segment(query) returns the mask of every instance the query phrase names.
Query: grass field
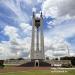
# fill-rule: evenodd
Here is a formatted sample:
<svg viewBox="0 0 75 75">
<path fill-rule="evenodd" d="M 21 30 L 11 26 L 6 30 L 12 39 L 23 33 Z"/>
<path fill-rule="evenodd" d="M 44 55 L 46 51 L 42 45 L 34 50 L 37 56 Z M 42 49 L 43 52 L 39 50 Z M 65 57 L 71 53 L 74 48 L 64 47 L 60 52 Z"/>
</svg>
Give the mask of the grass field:
<svg viewBox="0 0 75 75">
<path fill-rule="evenodd" d="M 18 72 L 14 72 L 4 73 L 0 73 L 0 75 L 75 75 L 75 70 L 29 70 L 31 71 L 26 71 Z"/>
</svg>

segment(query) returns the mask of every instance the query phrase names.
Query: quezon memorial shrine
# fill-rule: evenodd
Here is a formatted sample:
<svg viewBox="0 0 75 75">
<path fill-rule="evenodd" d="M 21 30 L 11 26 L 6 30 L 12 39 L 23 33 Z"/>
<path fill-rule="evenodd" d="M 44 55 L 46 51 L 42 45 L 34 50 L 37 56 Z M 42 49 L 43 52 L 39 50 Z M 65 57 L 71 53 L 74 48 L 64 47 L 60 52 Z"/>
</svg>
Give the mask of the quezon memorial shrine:
<svg viewBox="0 0 75 75">
<path fill-rule="evenodd" d="M 71 64 L 71 60 L 59 60 L 61 59 L 57 60 L 49 60 L 51 59 L 46 60 L 45 56 L 44 43 L 44 38 L 43 25 L 43 18 L 42 11 L 39 15 L 39 17 L 37 17 L 35 12 L 33 12 L 32 23 L 32 34 L 31 41 L 31 45 L 30 52 L 31 50 L 30 55 L 30 60 L 25 59 L 23 60 L 16 60 L 18 59 L 14 60 L 6 60 L 5 59 L 4 64 L 18 64 L 18 66 L 30 66 L 28 67 L 34 66 L 32 67 L 36 66 L 34 67 L 47 66 L 51 66 L 49 67 L 58 66 L 62 66 L 69 65 L 70 68 Z M 3 63 L 2 60 L 1 62 Z"/>
<path fill-rule="evenodd" d="M 32 20 L 33 18 L 32 27 L 32 34 L 31 47 L 31 62 L 33 62 L 33 65 L 37 67 L 38 66 L 50 66 L 59 65 L 57 66 L 61 65 L 60 66 L 63 64 L 70 64 L 71 66 L 71 61 L 69 60 L 59 61 L 61 60 L 55 60 L 49 61 L 51 60 L 45 60 L 45 56 L 44 43 L 44 38 L 43 27 L 44 29 L 43 24 L 43 18 L 42 11 L 39 15 L 41 16 L 36 16 L 36 14 L 37 13 L 33 12 L 33 15 Z"/>
</svg>

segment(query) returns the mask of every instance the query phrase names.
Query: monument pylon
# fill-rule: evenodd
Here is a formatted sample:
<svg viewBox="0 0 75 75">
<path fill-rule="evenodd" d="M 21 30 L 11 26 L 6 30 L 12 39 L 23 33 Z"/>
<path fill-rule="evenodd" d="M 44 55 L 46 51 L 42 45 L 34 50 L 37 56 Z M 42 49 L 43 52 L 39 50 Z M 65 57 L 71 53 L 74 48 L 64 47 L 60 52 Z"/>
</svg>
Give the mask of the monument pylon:
<svg viewBox="0 0 75 75">
<path fill-rule="evenodd" d="M 33 61 L 39 60 L 37 61 L 44 60 L 45 59 L 44 50 L 44 40 L 43 27 L 43 18 L 42 13 L 41 11 L 40 17 L 36 16 L 35 12 L 33 12 L 33 17 L 32 21 L 33 19 L 32 24 L 32 34 L 31 47 L 31 60 L 35 60 Z"/>
</svg>

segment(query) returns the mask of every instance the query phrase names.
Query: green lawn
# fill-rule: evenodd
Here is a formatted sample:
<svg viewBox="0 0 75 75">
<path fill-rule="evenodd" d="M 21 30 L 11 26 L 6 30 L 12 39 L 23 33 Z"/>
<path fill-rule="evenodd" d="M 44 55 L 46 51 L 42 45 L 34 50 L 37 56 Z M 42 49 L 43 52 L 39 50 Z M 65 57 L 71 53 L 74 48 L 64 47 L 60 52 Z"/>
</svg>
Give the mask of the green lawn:
<svg viewBox="0 0 75 75">
<path fill-rule="evenodd" d="M 59 69 L 56 73 L 56 71 L 46 70 L 33 70 L 31 71 L 19 72 L 7 73 L 0 73 L 0 75 L 75 75 L 75 70 L 65 70 L 67 71 L 63 70 L 60 72 Z M 63 73 L 63 71 L 64 71 L 64 72 Z"/>
</svg>

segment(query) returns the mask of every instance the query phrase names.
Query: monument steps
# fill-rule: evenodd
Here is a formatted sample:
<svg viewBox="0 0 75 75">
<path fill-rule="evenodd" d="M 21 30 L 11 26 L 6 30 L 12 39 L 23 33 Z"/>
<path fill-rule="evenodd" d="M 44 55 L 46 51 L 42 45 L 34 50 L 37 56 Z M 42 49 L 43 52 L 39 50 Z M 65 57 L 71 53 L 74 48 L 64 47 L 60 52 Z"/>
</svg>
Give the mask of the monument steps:
<svg viewBox="0 0 75 75">
<path fill-rule="evenodd" d="M 19 65 L 19 67 L 34 67 L 35 65 L 34 66 L 35 62 L 34 61 L 30 61 L 32 62 L 29 62 Z M 39 63 L 39 67 L 48 67 L 52 65 L 46 62 L 42 62 L 44 61 L 40 62 Z"/>
</svg>

